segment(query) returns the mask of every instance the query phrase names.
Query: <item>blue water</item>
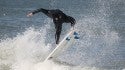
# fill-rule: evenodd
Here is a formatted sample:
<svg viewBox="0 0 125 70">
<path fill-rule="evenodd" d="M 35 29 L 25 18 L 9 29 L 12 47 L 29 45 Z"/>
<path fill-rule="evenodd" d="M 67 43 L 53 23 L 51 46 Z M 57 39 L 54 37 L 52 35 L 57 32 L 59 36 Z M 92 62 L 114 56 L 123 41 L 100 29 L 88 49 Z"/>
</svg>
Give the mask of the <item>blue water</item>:
<svg viewBox="0 0 125 70">
<path fill-rule="evenodd" d="M 0 53 L 0 70 L 39 70 L 43 69 L 46 70 L 50 70 L 52 67 L 52 70 L 57 70 L 55 69 L 62 70 L 124 70 L 125 66 L 125 19 L 124 21 L 125 15 L 125 1 L 123 0 L 41 0 L 0 0 Z M 66 66 L 61 66 L 52 62 L 53 61 L 49 61 L 44 64 L 42 64 L 42 58 L 43 58 L 55 47 L 51 46 L 55 43 L 54 36 L 55 31 L 54 26 L 52 19 L 49 18 L 42 13 L 35 14 L 34 16 L 30 17 L 30 18 L 26 16 L 30 11 L 43 7 L 41 8 L 52 9 L 60 9 L 65 13 L 75 18 L 77 23 L 75 27 L 79 33 L 80 34 L 80 38 L 75 44 L 75 45 L 66 50 L 65 51 L 64 53 L 60 54 L 60 55 L 56 60 L 68 63 L 77 66 L 75 67 Z M 64 37 L 65 33 L 69 30 L 70 24 L 63 24 L 63 28 L 61 36 L 61 40 Z"/>
</svg>

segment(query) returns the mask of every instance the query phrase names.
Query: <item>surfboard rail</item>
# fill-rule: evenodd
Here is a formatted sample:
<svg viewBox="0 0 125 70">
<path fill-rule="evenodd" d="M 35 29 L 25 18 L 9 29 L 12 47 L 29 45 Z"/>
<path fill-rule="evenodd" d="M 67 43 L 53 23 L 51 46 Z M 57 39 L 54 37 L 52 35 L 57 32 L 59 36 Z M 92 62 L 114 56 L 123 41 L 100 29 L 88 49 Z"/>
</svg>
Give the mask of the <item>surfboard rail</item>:
<svg viewBox="0 0 125 70">
<path fill-rule="evenodd" d="M 59 52 L 60 54 L 62 50 L 67 48 L 72 44 L 74 43 L 75 37 L 77 35 L 73 34 L 76 33 L 75 30 L 72 30 L 69 32 L 68 33 L 63 39 L 56 47 L 47 57 L 48 58 L 45 58 L 44 62 L 54 57 L 57 57 L 55 55 L 59 54 Z"/>
</svg>

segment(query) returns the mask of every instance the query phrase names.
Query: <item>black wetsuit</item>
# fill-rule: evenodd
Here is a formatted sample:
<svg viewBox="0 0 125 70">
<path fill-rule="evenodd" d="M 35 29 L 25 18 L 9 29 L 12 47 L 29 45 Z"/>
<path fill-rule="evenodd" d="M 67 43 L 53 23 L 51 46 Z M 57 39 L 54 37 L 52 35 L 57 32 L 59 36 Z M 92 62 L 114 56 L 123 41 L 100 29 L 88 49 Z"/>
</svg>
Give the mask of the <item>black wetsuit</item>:
<svg viewBox="0 0 125 70">
<path fill-rule="evenodd" d="M 49 10 L 41 8 L 39 9 L 38 9 L 32 12 L 34 14 L 41 12 L 48 16 L 48 17 L 52 18 L 55 25 L 56 32 L 55 36 L 56 42 L 57 45 L 59 42 L 59 40 L 62 28 L 62 24 L 65 23 L 71 23 L 71 26 L 74 26 L 76 22 L 74 18 L 70 16 L 68 16 L 65 14 L 60 10 L 59 9 Z"/>
</svg>

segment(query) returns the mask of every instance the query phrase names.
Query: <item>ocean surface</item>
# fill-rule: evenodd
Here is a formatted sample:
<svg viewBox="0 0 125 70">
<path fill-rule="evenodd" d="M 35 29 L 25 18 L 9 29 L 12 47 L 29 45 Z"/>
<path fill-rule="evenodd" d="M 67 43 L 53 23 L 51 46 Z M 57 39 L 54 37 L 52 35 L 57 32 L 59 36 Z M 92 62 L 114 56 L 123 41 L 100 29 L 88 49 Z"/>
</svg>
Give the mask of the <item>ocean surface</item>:
<svg viewBox="0 0 125 70">
<path fill-rule="evenodd" d="M 0 70 L 125 70 L 125 0 L 0 0 Z M 35 14 L 35 15 L 31 17 L 27 17 L 26 15 L 30 12 L 39 8 L 54 9 L 59 9 L 61 10 L 68 15 L 69 15 L 75 18 L 77 23 L 75 26 L 75 28 L 79 34 L 81 38 L 77 41 L 75 43 L 72 47 L 70 47 L 58 56 L 54 61 L 50 60 L 46 61 L 47 62 L 42 62 L 45 57 L 55 48 L 55 38 L 54 40 L 55 31 L 53 21 L 42 13 Z M 71 24 L 65 24 L 64 22 L 61 36 L 61 40 L 69 30 L 71 26 L 69 25 Z"/>
</svg>

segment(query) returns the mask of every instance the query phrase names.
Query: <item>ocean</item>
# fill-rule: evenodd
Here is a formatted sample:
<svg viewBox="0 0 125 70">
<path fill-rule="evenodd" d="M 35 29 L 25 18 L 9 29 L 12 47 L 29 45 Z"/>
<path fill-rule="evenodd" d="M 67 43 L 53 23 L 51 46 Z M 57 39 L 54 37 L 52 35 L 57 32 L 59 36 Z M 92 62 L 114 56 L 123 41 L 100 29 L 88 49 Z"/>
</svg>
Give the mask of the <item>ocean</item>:
<svg viewBox="0 0 125 70">
<path fill-rule="evenodd" d="M 125 70 L 125 18 L 125 0 L 0 0 L 0 70 Z M 76 23 L 75 28 L 79 34 L 80 38 L 80 39 L 76 41 L 74 45 L 70 47 L 62 53 L 53 61 L 54 60 L 49 60 L 45 62 L 42 62 L 45 57 L 55 48 L 55 29 L 54 24 L 52 20 L 42 13 L 35 14 L 35 15 L 31 17 L 27 17 L 26 15 L 34 10 L 39 9 L 37 8 L 55 9 L 59 9 L 61 10 L 68 15 L 72 16 L 76 19 Z M 64 23 L 62 29 L 61 38 L 62 40 L 65 35 L 70 29 L 70 24 L 68 24 Z"/>
</svg>

